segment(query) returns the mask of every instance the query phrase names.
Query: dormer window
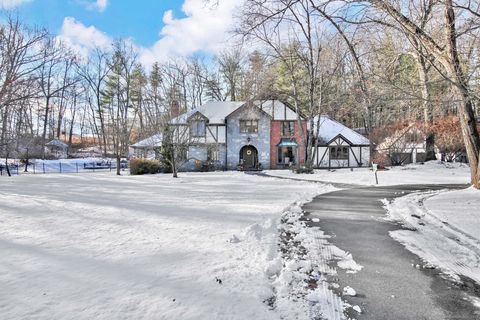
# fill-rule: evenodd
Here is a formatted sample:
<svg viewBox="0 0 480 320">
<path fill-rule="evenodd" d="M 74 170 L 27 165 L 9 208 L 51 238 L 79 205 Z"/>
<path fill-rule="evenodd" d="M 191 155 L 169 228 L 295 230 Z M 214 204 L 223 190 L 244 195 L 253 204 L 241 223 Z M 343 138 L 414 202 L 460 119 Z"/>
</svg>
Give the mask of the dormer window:
<svg viewBox="0 0 480 320">
<path fill-rule="evenodd" d="M 192 121 L 190 125 L 190 136 L 195 138 L 204 137 L 206 136 L 206 126 L 205 121 L 197 120 L 193 121 Z"/>
</svg>

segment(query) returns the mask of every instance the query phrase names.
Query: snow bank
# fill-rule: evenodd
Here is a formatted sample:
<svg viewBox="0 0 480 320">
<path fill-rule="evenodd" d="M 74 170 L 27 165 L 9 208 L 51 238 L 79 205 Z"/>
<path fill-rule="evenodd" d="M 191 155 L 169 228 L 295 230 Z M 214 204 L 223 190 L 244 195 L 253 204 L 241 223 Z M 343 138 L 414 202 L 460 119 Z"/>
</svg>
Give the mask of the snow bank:
<svg viewBox="0 0 480 320">
<path fill-rule="evenodd" d="M 434 161 L 423 164 L 412 164 L 400 167 L 391 167 L 385 171 L 378 171 L 379 186 L 410 184 L 468 184 L 470 181 L 470 170 L 467 164 L 455 163 L 445 163 Z M 289 170 L 268 170 L 267 174 L 274 176 L 316 181 L 364 185 L 376 185 L 374 172 L 369 168 L 355 168 L 351 169 L 315 170 L 315 174 L 296 174 Z"/>
<path fill-rule="evenodd" d="M 300 200 L 297 205 L 328 189 L 321 185 L 265 178 L 230 172 L 226 173 L 184 174 L 177 180 L 167 175 L 145 176 L 116 176 L 106 173 L 83 175 L 26 175 L 2 180 L 0 184 L 0 249 L 2 256 L 0 263 L 0 314 L 6 319 L 237 319 L 293 319 L 288 307 L 271 308 L 271 298 L 279 287 L 271 282 L 282 272 L 283 263 L 278 250 L 278 223 L 284 209 L 294 202 Z"/>
<path fill-rule="evenodd" d="M 284 319 L 296 319 L 303 320 L 318 319 L 339 320 L 346 319 L 345 310 L 352 307 L 343 301 L 340 296 L 339 286 L 336 279 L 337 271 L 335 266 L 346 269 L 350 272 L 354 273 L 362 269 L 353 259 L 350 254 L 334 246 L 328 242 L 329 237 L 317 227 L 307 226 L 305 217 L 299 205 L 290 207 L 285 213 L 280 226 L 280 246 L 282 253 L 282 263 L 277 266 L 284 266 L 272 276 L 275 295 L 270 299 L 272 306 L 278 310 Z M 353 288 L 346 289 L 351 293 Z"/>
<path fill-rule="evenodd" d="M 392 202 L 384 201 L 390 219 L 401 222 L 405 226 L 405 230 L 391 231 L 391 236 L 403 244 L 408 249 L 422 258 L 427 263 L 424 267 L 429 268 L 433 266 L 440 268 L 454 279 L 460 281 L 460 276 L 465 276 L 480 284 L 480 220 L 478 216 L 480 205 L 480 191 L 471 188 L 459 191 L 439 191 L 413 194 L 397 199 Z"/>
</svg>

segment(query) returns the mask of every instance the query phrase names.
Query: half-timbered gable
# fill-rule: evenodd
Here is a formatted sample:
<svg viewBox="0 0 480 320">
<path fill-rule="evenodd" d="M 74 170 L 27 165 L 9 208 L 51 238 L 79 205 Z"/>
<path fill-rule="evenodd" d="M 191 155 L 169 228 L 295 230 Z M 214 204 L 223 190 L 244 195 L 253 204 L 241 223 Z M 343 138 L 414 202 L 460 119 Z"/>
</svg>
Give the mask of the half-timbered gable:
<svg viewBox="0 0 480 320">
<path fill-rule="evenodd" d="M 314 163 L 317 168 L 334 168 L 357 167 L 368 166 L 370 162 L 370 142 L 367 138 L 338 122 L 326 116 L 315 119 L 315 123 L 319 122 L 318 140 Z"/>
</svg>

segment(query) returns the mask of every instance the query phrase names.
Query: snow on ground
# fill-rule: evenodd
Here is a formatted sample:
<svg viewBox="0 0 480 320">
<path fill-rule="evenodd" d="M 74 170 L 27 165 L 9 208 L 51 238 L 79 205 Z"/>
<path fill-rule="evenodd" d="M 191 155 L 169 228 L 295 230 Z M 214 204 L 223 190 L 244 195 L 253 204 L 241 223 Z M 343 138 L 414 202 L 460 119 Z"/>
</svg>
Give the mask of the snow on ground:
<svg viewBox="0 0 480 320">
<path fill-rule="evenodd" d="M 337 268 L 345 269 L 349 273 L 356 273 L 363 268 L 354 261 L 352 255 L 329 243 L 330 236 L 326 235 L 320 228 L 310 225 L 309 221 L 314 221 L 306 216 L 299 206 L 293 206 L 284 214 L 280 228 L 280 246 L 282 253 L 283 268 L 275 273 L 278 275 L 274 278 L 275 295 L 271 302 L 281 313 L 286 314 L 290 312 L 291 316 L 284 319 L 314 319 L 347 320 L 345 313 L 350 307 L 358 313 L 357 306 L 352 306 L 341 299 L 337 275 Z M 345 290 L 354 295 L 354 289 L 346 286 Z"/>
<path fill-rule="evenodd" d="M 284 209 L 294 202 L 296 208 L 315 195 L 333 189 L 321 185 L 252 176 L 234 172 L 222 173 L 182 174 L 178 180 L 166 175 L 118 177 L 108 173 L 57 175 L 26 175 L 0 180 L 0 313 L 4 319 L 266 319 L 293 319 L 290 308 L 270 308 L 269 300 L 288 283 L 278 280 L 282 267 L 279 257 L 277 228 Z"/>
<path fill-rule="evenodd" d="M 392 202 L 384 201 L 390 219 L 400 221 L 408 230 L 400 230 L 391 232 L 391 236 L 403 244 L 408 249 L 422 258 L 429 265 L 441 268 L 445 273 L 457 280 L 461 280 L 459 276 L 465 276 L 480 284 L 480 191 L 473 188 L 456 191 L 443 191 L 416 193 L 397 199 Z"/>
<path fill-rule="evenodd" d="M 435 161 L 431 161 L 424 164 L 414 164 L 398 167 L 391 167 L 384 171 L 378 171 L 377 173 L 380 186 L 390 185 L 411 184 L 468 184 L 470 181 L 470 170 L 468 165 L 459 163 L 443 163 Z M 356 168 L 352 169 L 315 170 L 315 174 L 296 174 L 289 170 L 269 170 L 265 172 L 272 176 L 285 177 L 315 181 L 331 182 L 364 185 L 376 185 L 375 176 L 371 168 Z"/>
</svg>

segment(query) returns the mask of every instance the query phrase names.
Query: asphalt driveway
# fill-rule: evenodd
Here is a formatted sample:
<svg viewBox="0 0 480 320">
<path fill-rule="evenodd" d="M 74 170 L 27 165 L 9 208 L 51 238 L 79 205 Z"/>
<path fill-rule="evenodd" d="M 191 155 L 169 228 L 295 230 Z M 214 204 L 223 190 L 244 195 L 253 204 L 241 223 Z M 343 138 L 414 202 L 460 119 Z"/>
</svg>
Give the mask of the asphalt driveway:
<svg viewBox="0 0 480 320">
<path fill-rule="evenodd" d="M 334 245 L 352 254 L 356 262 L 364 266 L 363 270 L 353 275 L 339 269 L 338 282 L 341 288 L 348 285 L 356 290 L 358 296 L 345 298 L 350 304 L 362 306 L 362 314 L 351 314 L 355 319 L 381 320 L 430 320 L 451 319 L 480 320 L 480 311 L 467 299 L 467 295 L 480 297 L 480 288 L 466 278 L 463 284 L 458 284 L 444 278 L 438 270 L 423 268 L 424 263 L 417 257 L 389 236 L 389 231 L 401 229 L 401 226 L 384 220 L 385 212 L 380 199 L 390 199 L 421 190 L 430 190 L 461 187 L 452 185 L 377 187 L 358 187 L 320 195 L 304 207 L 308 218 L 319 218 L 321 222 L 309 224 L 318 226 L 332 237 L 329 241 Z"/>
</svg>

